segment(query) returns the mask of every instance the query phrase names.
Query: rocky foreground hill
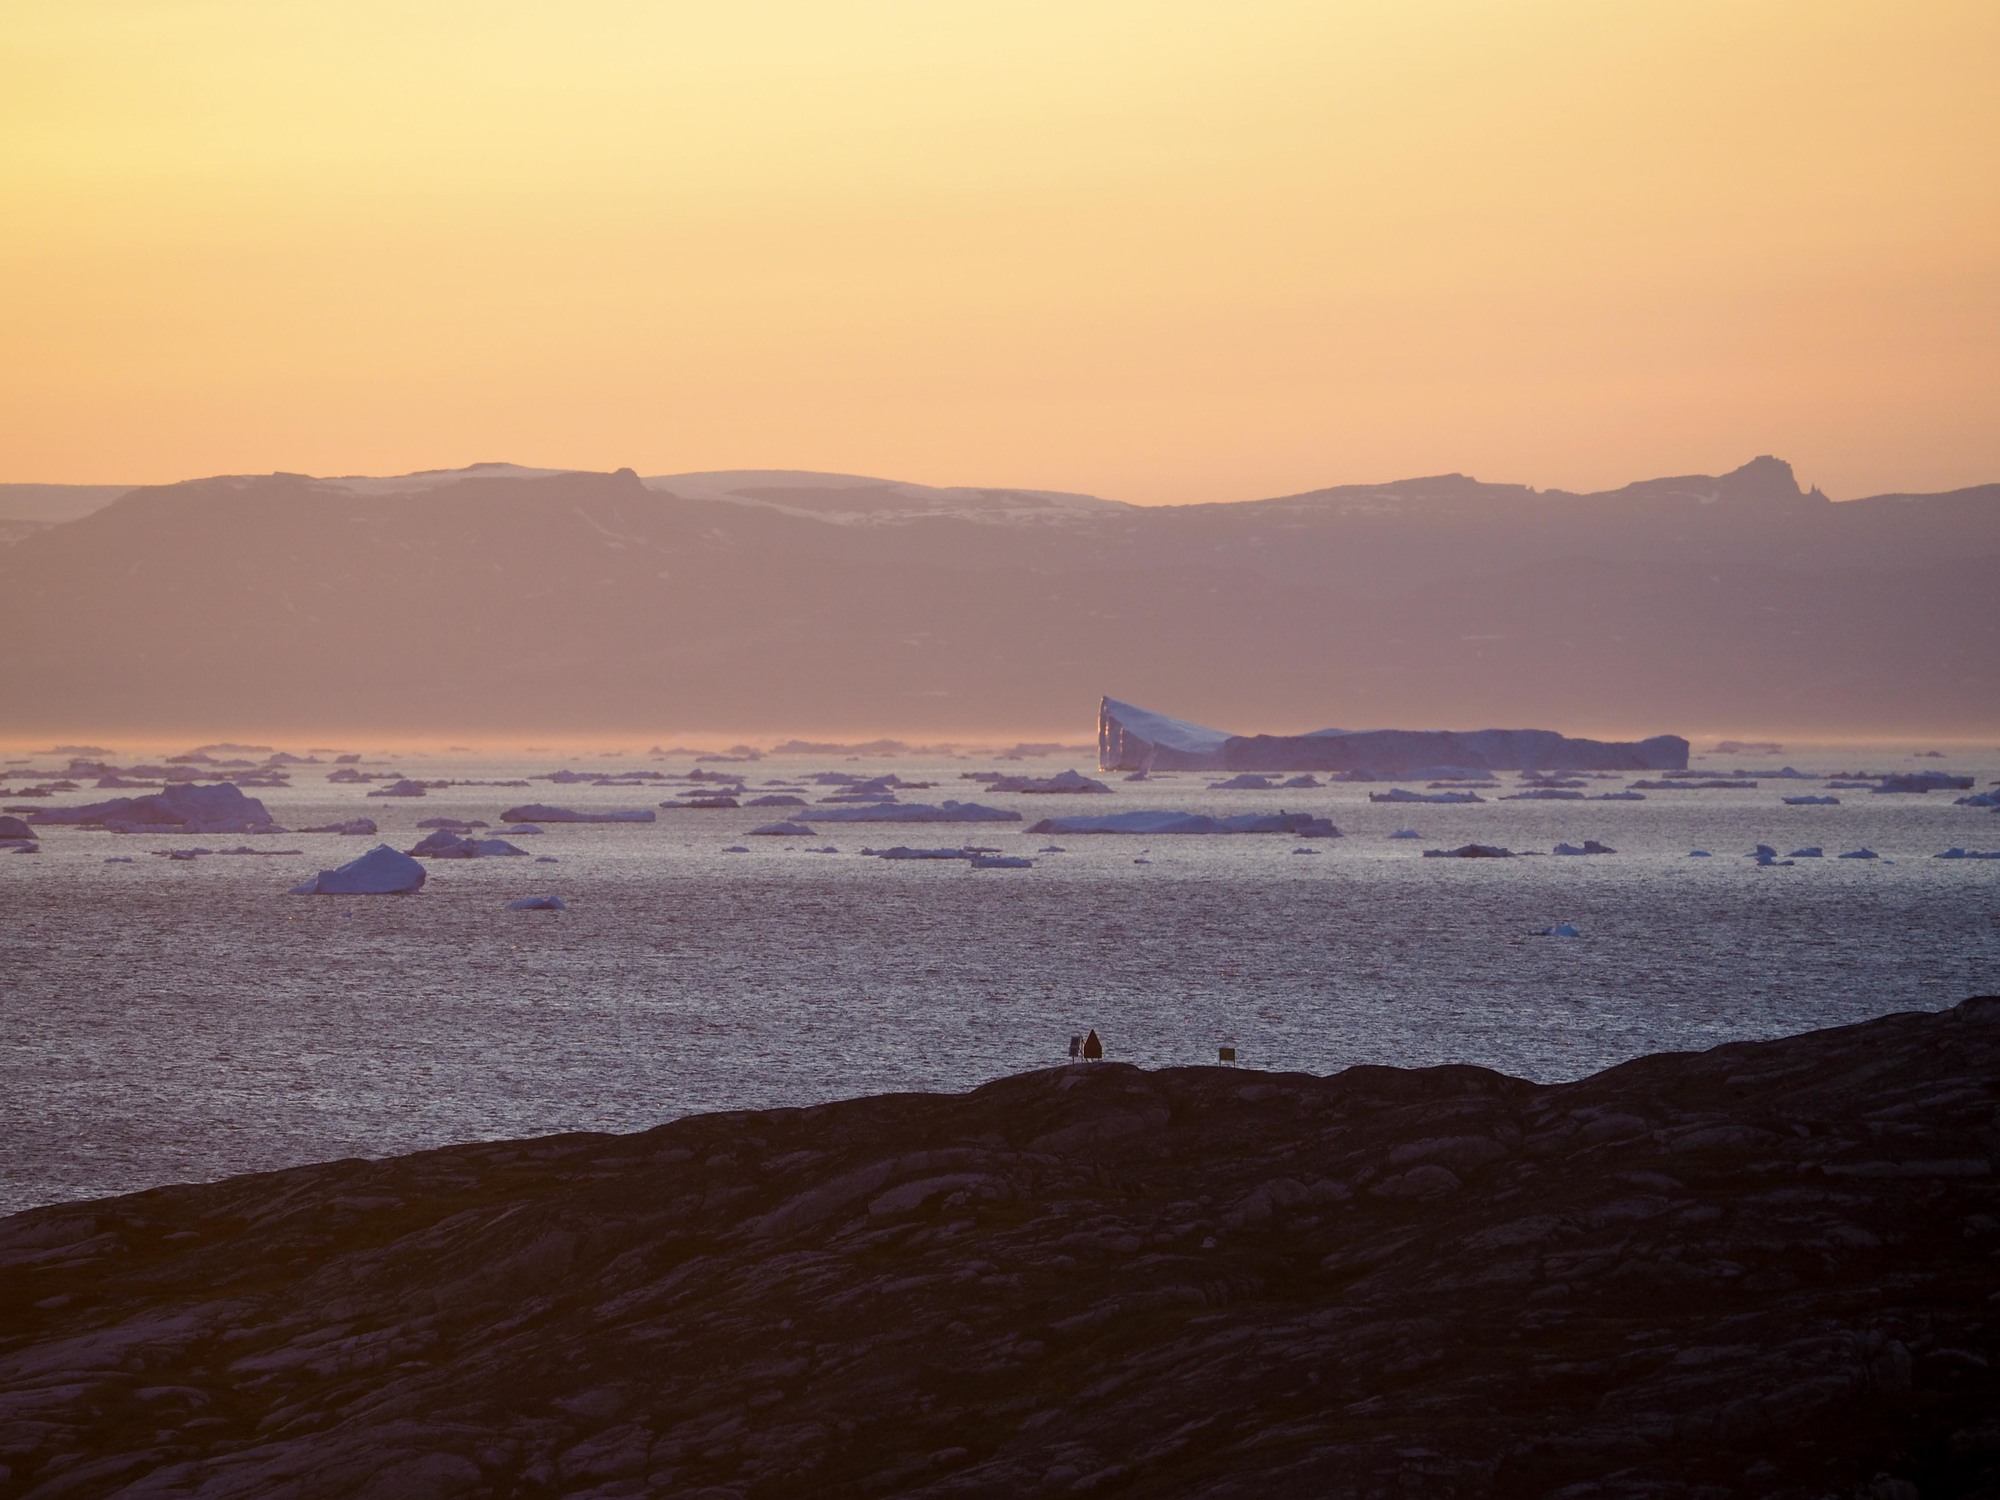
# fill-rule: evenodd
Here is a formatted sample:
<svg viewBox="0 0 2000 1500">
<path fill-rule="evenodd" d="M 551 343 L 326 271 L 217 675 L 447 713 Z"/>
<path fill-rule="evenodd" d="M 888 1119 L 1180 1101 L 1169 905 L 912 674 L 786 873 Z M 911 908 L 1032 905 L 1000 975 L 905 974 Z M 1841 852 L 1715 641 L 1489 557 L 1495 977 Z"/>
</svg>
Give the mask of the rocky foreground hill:
<svg viewBox="0 0 2000 1500">
<path fill-rule="evenodd" d="M 1924 1497 L 2000 1492 L 2000 997 L 1787 1039 L 1642 1059 L 1574 1084 L 1541 1087 L 1474 1068 L 1356 1069 L 1331 1077 L 1082 1065 L 1004 1079 L 967 1095 L 874 1097 L 815 1108 L 689 1118 L 646 1133 L 469 1145 L 384 1162 L 349 1161 L 31 1212 L 0 1222 L 0 1494 L 41 1496 L 924 1496 L 1757 1495 Z"/>
</svg>

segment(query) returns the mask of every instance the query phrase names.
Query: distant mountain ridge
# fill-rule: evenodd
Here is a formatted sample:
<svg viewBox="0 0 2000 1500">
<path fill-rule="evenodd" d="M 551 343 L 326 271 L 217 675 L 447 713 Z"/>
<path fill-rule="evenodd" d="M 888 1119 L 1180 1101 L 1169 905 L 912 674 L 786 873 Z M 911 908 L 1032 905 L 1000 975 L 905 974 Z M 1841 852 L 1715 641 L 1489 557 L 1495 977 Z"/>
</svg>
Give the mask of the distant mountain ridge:
<svg viewBox="0 0 2000 1500">
<path fill-rule="evenodd" d="M 234 475 L 131 490 L 77 519 L 32 527 L 0 550 L 0 698 L 21 733 L 153 728 L 219 734 L 338 724 L 408 731 L 767 731 L 838 737 L 1060 730 L 1077 739 L 1106 688 L 1207 721 L 1298 733 L 1332 722 L 1458 728 L 1533 723 L 1581 735 L 1750 726 L 1795 733 L 2000 733 L 1990 678 L 2000 639 L 2000 486 L 1834 503 L 1763 457 L 1725 475 L 1655 479 L 1587 496 L 1444 476 L 1228 504 L 1141 507 L 1061 492 L 921 486 L 859 476 L 743 471 L 652 477 L 481 466 L 390 478 Z"/>
</svg>

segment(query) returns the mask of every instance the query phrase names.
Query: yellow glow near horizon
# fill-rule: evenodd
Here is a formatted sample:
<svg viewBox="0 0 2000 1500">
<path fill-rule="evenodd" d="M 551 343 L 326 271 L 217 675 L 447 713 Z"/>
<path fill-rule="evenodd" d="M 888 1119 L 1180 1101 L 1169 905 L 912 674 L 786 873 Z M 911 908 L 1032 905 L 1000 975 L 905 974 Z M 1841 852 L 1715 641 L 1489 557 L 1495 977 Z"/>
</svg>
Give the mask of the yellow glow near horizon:
<svg viewBox="0 0 2000 1500">
<path fill-rule="evenodd" d="M 1986 0 L 1904 7 L 1819 0 L 1461 3 L 1128 0 L 939 4 L 932 0 L 748 0 L 737 7 L 613 0 L 71 0 L 8 7 L 0 48 L 0 481 L 158 481 L 222 471 L 386 472 L 491 459 L 648 472 L 750 466 L 852 470 L 926 481 L 1070 487 L 1142 501 L 1239 498 L 1443 470 L 1580 489 L 1781 453 L 1836 495 L 2000 480 L 1999 7 Z"/>
</svg>

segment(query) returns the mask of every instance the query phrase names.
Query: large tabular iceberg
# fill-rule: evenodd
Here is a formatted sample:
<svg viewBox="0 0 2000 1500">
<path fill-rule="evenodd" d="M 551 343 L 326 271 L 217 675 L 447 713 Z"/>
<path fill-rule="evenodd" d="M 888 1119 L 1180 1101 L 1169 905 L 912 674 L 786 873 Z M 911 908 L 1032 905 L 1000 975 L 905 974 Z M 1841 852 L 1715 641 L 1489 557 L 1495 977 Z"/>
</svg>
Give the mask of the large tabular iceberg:
<svg viewBox="0 0 2000 1500">
<path fill-rule="evenodd" d="M 292 888 L 291 894 L 353 895 L 358 894 L 399 894 L 417 891 L 425 883 L 427 872 L 420 861 L 385 844 L 380 845 L 337 869 L 320 871 L 315 878 Z"/>
<path fill-rule="evenodd" d="M 1107 697 L 1101 701 L 1099 720 L 1100 769 L 1136 771 L 1187 769 L 1245 771 L 1342 771 L 1384 776 L 1409 775 L 1424 767 L 1444 765 L 1491 770 L 1633 770 L 1686 768 L 1690 748 L 1687 740 L 1670 734 L 1636 742 L 1609 742 L 1572 738 L 1547 730 L 1414 731 L 1410 730 L 1347 731 L 1331 729 L 1299 735 L 1235 735 L 1157 714 Z"/>
<path fill-rule="evenodd" d="M 76 807 L 39 809 L 30 816 L 36 824 L 70 824 L 100 826 L 114 832 L 262 833 L 279 831 L 260 800 L 245 795 L 237 786 L 227 782 L 204 785 L 187 783 L 170 785 L 159 793 L 137 798 L 120 798 Z"/>
<path fill-rule="evenodd" d="M 1112 834 L 1145 836 L 1183 834 L 1285 834 L 1297 837 L 1340 837 L 1340 832 L 1329 820 L 1309 814 L 1284 812 L 1243 814 L 1219 817 L 1196 813 L 1164 810 L 1137 810 L 1120 813 L 1055 817 L 1041 820 L 1026 831 L 1032 834 L 1055 835 Z"/>
</svg>

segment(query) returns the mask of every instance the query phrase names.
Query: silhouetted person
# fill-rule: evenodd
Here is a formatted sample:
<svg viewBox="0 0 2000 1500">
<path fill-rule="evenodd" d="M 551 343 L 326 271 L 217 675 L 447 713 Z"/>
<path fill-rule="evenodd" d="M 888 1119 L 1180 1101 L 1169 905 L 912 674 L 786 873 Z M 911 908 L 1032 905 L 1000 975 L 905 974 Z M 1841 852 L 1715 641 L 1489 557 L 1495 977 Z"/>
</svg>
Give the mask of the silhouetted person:
<svg viewBox="0 0 2000 1500">
<path fill-rule="evenodd" d="M 1102 1060 L 1103 1054 L 1103 1046 L 1095 1030 L 1091 1029 L 1084 1040 L 1082 1048 L 1083 1058 L 1088 1061 Z"/>
<path fill-rule="evenodd" d="M 1083 1041 L 1082 1037 L 1073 1034 L 1069 1040 L 1068 1055 L 1071 1060 L 1077 1060 L 1081 1053 Z"/>
</svg>

